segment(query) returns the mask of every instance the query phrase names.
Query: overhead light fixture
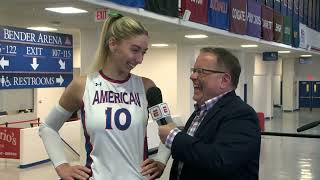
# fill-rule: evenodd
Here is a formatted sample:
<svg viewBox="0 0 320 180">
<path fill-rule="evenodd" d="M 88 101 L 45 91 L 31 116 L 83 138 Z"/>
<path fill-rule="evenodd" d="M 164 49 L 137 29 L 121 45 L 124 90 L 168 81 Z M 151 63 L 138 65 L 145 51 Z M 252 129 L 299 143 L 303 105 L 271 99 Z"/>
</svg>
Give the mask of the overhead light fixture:
<svg viewBox="0 0 320 180">
<path fill-rule="evenodd" d="M 292 52 L 290 51 L 278 51 L 279 54 L 286 54 Z"/>
<path fill-rule="evenodd" d="M 59 29 L 48 27 L 27 27 L 27 29 L 41 31 L 56 31 Z"/>
<path fill-rule="evenodd" d="M 258 47 L 258 45 L 252 44 L 248 44 L 246 45 L 241 45 L 241 47 L 245 48 Z"/>
<path fill-rule="evenodd" d="M 58 7 L 56 8 L 45 8 L 45 10 L 51 11 L 64 14 L 71 14 L 81 13 L 85 13 L 89 12 L 85 10 L 72 7 Z"/>
<path fill-rule="evenodd" d="M 300 57 L 312 57 L 312 55 L 300 55 Z"/>
<path fill-rule="evenodd" d="M 194 35 L 187 35 L 183 36 L 186 38 L 195 39 L 207 38 L 209 36 L 202 34 L 198 34 Z"/>
<path fill-rule="evenodd" d="M 152 47 L 167 47 L 169 45 L 167 44 L 151 44 Z"/>
</svg>

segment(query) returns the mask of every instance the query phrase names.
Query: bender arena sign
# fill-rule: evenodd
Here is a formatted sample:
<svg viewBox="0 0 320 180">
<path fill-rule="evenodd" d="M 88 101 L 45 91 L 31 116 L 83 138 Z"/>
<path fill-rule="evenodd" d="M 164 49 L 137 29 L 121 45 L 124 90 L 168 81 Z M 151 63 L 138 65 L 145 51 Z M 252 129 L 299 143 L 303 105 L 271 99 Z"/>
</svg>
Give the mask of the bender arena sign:
<svg viewBox="0 0 320 180">
<path fill-rule="evenodd" d="M 73 42 L 72 35 L 48 32 L 37 31 L 7 26 L 0 26 L 0 89 L 38 88 L 49 87 L 65 87 L 72 81 L 73 68 Z"/>
</svg>

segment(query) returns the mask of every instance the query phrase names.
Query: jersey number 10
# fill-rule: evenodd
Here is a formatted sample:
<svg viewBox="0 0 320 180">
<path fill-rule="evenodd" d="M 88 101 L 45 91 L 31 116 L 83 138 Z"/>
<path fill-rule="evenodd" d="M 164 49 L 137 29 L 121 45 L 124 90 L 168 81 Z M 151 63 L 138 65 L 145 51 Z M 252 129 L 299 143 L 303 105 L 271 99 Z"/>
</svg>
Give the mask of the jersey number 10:
<svg viewBox="0 0 320 180">
<path fill-rule="evenodd" d="M 126 109 L 125 108 L 117 109 L 114 114 L 114 118 L 112 118 L 112 112 L 112 108 L 108 107 L 105 111 L 106 117 L 106 129 L 113 129 L 112 126 L 112 119 L 114 120 L 114 123 L 116 127 L 120 130 L 124 131 L 124 130 L 128 129 L 131 123 L 131 116 L 130 112 Z M 120 123 L 120 115 L 123 114 L 125 118 L 125 123 L 123 124 Z"/>
</svg>

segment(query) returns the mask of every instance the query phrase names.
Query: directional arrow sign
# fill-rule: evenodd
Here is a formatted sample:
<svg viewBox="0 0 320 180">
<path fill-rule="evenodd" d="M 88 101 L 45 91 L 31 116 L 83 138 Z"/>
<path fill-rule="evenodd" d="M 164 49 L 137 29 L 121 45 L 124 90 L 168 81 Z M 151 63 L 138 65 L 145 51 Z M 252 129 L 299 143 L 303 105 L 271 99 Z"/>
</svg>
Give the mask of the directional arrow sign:
<svg viewBox="0 0 320 180">
<path fill-rule="evenodd" d="M 33 63 L 31 65 L 34 70 L 36 70 L 39 65 L 37 62 L 37 58 L 33 58 Z"/>
<path fill-rule="evenodd" d="M 65 62 L 60 59 L 59 61 L 60 69 L 65 69 Z"/>
<path fill-rule="evenodd" d="M 56 83 L 59 83 L 60 85 L 61 86 L 64 81 L 64 80 L 60 74 L 60 77 L 58 78 L 56 78 Z"/>
<path fill-rule="evenodd" d="M 3 56 L 0 61 L 0 65 L 2 68 L 3 69 L 6 67 L 4 66 L 9 66 L 9 60 L 5 60 L 4 57 L 5 56 Z"/>
</svg>

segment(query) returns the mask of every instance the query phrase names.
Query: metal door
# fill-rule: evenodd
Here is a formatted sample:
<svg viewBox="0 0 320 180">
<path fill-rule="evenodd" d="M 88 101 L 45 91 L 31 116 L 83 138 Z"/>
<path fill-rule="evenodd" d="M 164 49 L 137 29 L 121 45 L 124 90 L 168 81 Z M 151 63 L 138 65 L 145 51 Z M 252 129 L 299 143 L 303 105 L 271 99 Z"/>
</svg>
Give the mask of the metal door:
<svg viewBox="0 0 320 180">
<path fill-rule="evenodd" d="M 314 81 L 312 85 L 313 86 L 312 91 L 312 108 L 320 108 L 320 81 Z"/>
<path fill-rule="evenodd" d="M 312 82 L 310 81 L 299 81 L 299 108 L 310 107 L 311 109 L 312 92 L 311 94 Z"/>
</svg>

